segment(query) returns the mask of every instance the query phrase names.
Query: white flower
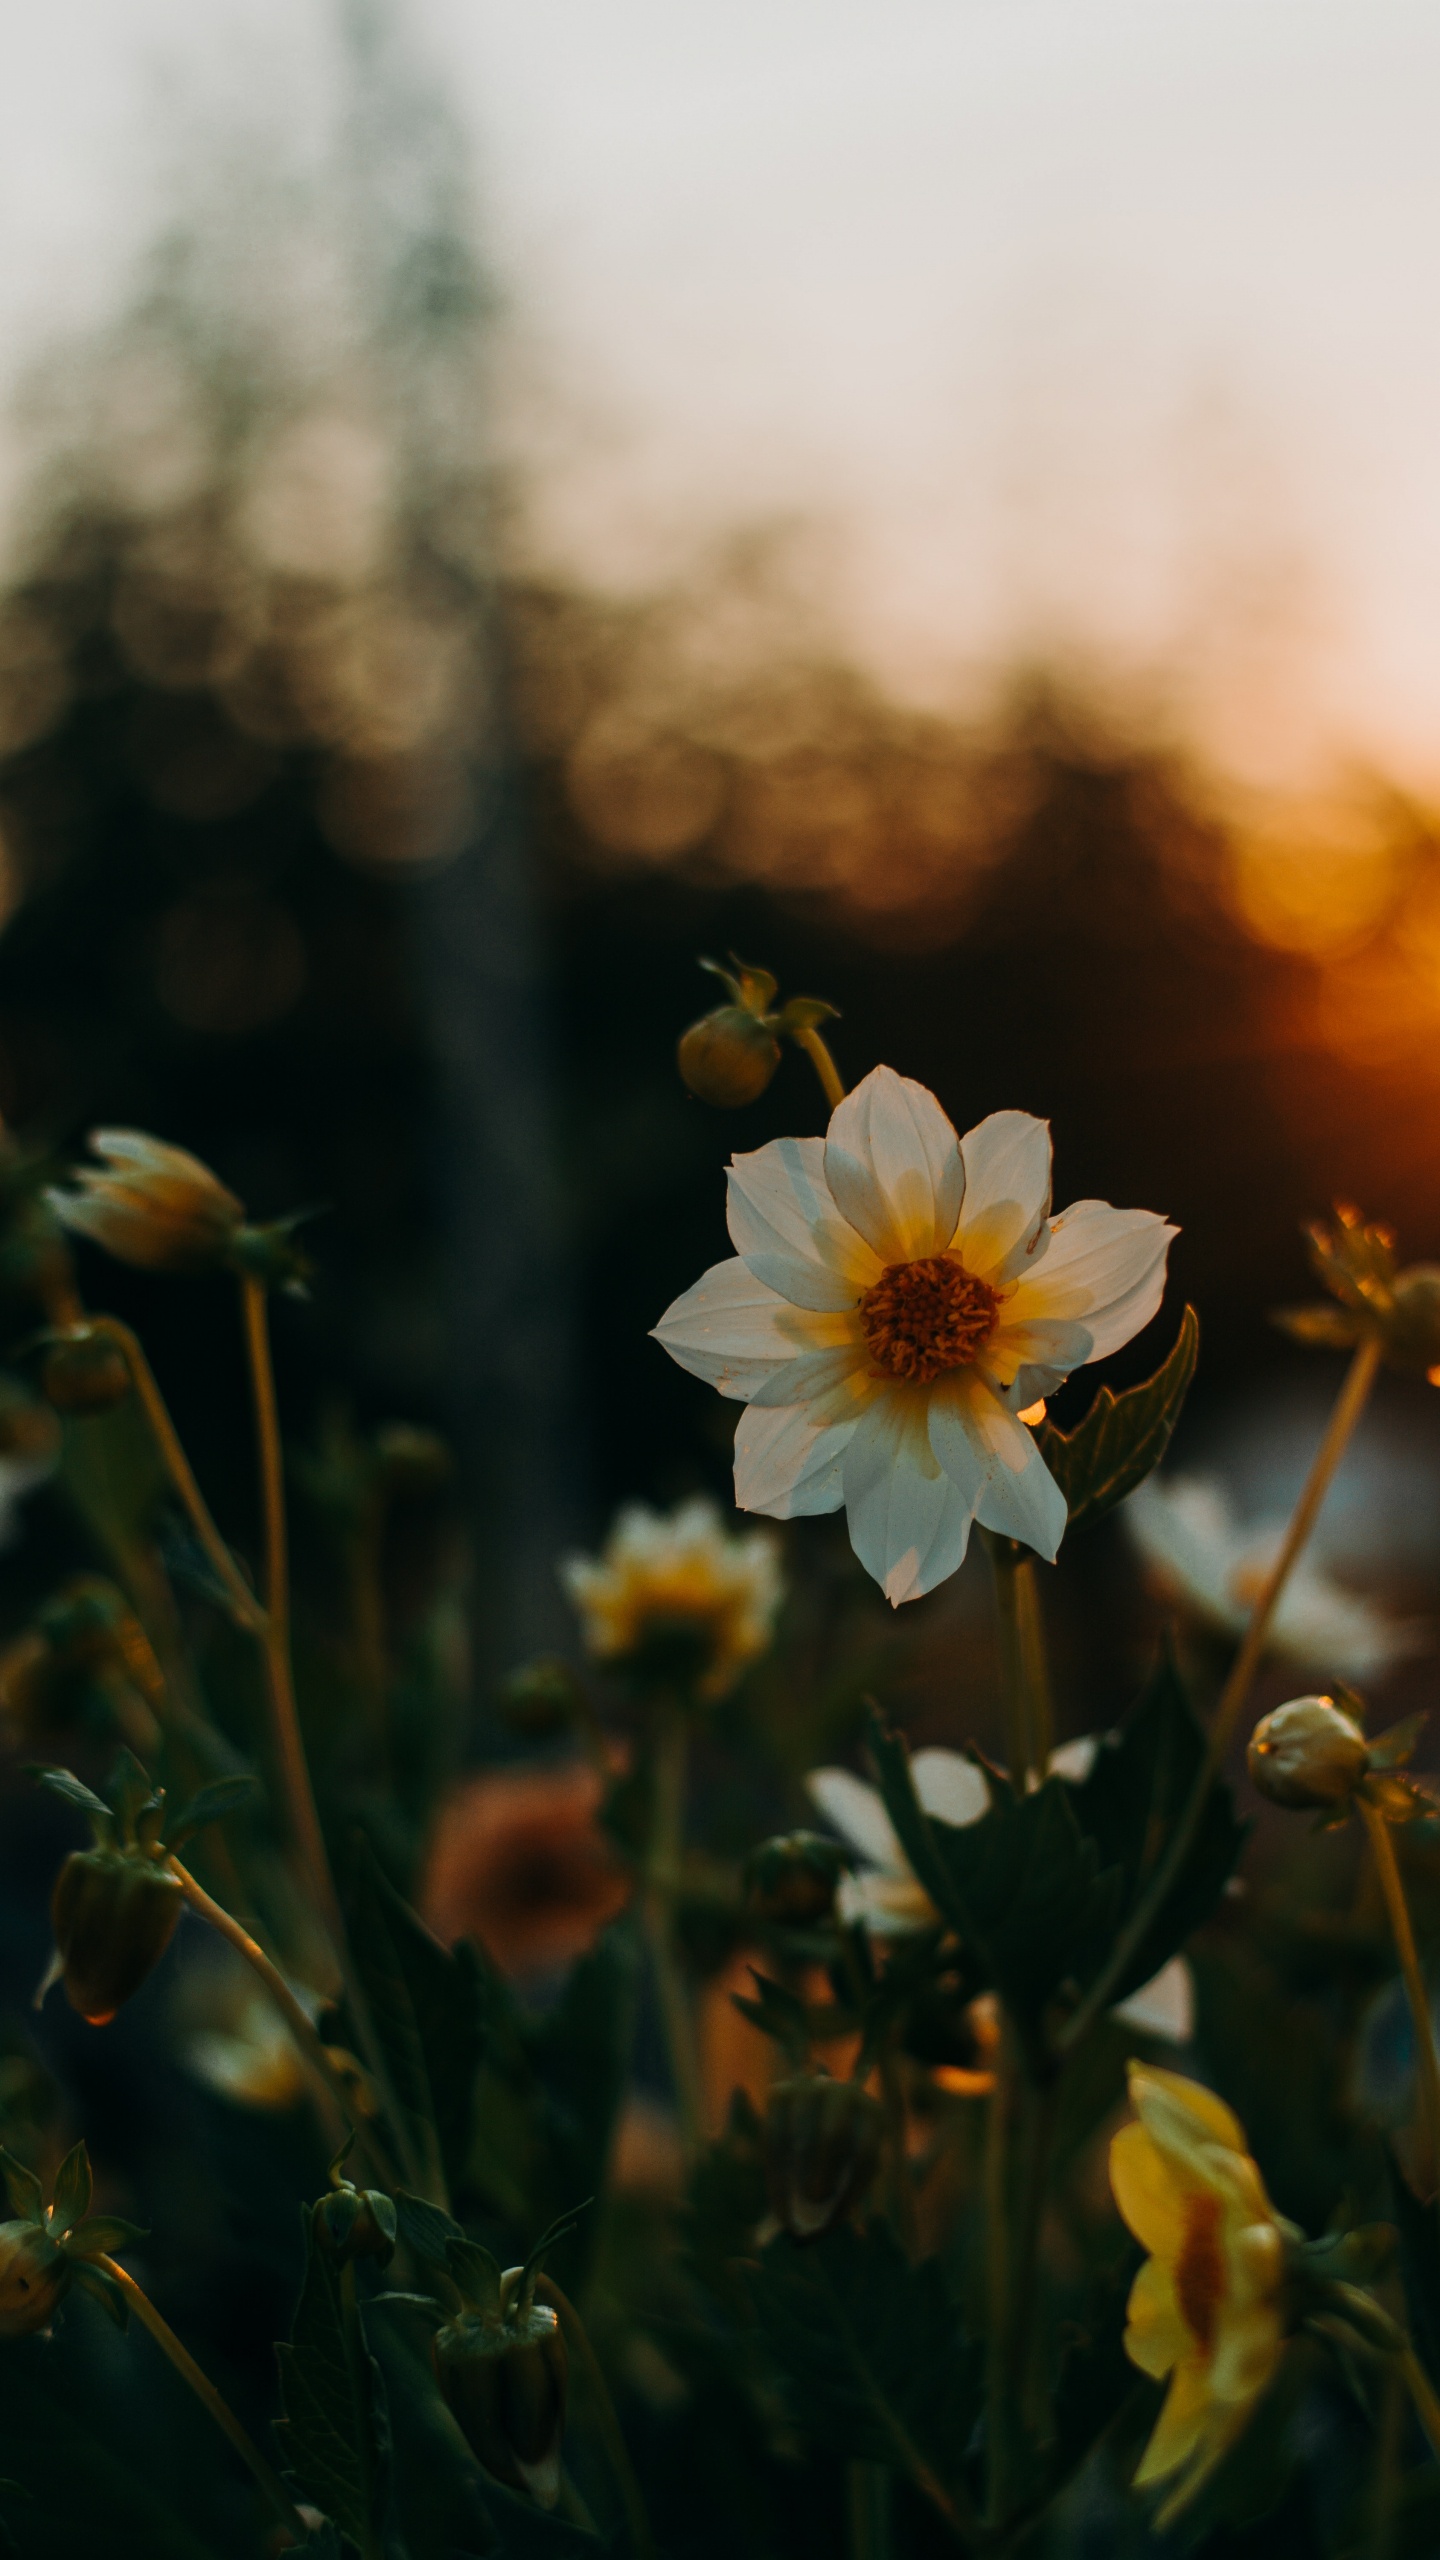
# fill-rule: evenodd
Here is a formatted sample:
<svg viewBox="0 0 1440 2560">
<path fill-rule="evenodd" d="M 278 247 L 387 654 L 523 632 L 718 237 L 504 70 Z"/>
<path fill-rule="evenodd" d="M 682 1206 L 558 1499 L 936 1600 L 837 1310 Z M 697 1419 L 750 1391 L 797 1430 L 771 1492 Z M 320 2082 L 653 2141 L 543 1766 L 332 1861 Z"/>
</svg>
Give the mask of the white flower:
<svg viewBox="0 0 1440 2560">
<path fill-rule="evenodd" d="M 853 1548 L 894 1604 L 923 1595 L 959 1568 L 974 1520 L 1053 1559 L 1065 1526 L 1066 1504 L 1019 1414 L 1055 1389 L 1071 1370 L 1124 1344 L 1159 1308 L 1172 1229 L 1157 1215 L 1084 1200 L 1052 1219 L 1049 1126 L 1019 1111 L 995 1113 L 961 1139 L 926 1088 L 877 1067 L 833 1113 L 825 1139 L 781 1140 L 733 1160 L 727 1220 L 739 1257 L 716 1266 L 666 1311 L 654 1334 L 681 1365 L 746 1405 L 735 1438 L 736 1505 L 782 1518 L 846 1508 Z"/>
<path fill-rule="evenodd" d="M 727 1535 L 715 1504 L 698 1496 L 666 1516 L 635 1503 L 619 1512 L 600 1557 L 571 1557 L 560 1565 L 561 1580 L 581 1614 L 587 1650 L 598 1660 L 635 1661 L 658 1642 L 698 1640 L 702 1653 L 699 1694 L 714 1698 L 729 1689 L 746 1665 L 768 1650 L 783 1593 L 776 1542 L 768 1532 Z"/>
<path fill-rule="evenodd" d="M 50 1188 L 45 1197 L 63 1226 L 96 1242 L 124 1262 L 147 1269 L 193 1272 L 209 1268 L 225 1256 L 244 1222 L 244 1206 L 201 1161 L 187 1151 L 139 1131 L 110 1129 L 92 1131 L 89 1142 L 101 1164 L 73 1168 L 74 1189 Z"/>
<path fill-rule="evenodd" d="M 181 2038 L 181 2058 L 189 2071 L 215 2094 L 235 2104 L 264 2111 L 281 2112 L 297 2104 L 307 2086 L 303 2064 L 292 2033 L 269 1996 L 258 1987 L 226 1984 L 217 1999 L 219 2019 Z M 322 2003 L 302 1990 L 298 1995 L 309 2012 L 318 2016 Z"/>
<path fill-rule="evenodd" d="M 897 1936 L 932 1925 L 938 1914 L 913 1872 L 878 1790 L 844 1768 L 828 1767 L 809 1772 L 804 1784 L 818 1811 L 867 1864 L 858 1874 L 843 1878 L 836 1904 L 846 1923 L 861 1922 L 873 1937 Z M 930 1819 L 963 1828 L 981 1819 L 990 1806 L 989 1787 L 980 1769 L 968 1757 L 936 1746 L 916 1752 L 909 1765 L 917 1799 Z M 1193 2030 L 1193 1980 L 1186 1960 L 1177 1956 L 1113 2010 L 1114 2015 L 1143 2031 L 1177 2043 L 1187 2043 Z M 1053 1753 L 1049 1772 L 1077 1785 L 1090 1773 L 1099 1737 L 1084 1736 Z"/>
<path fill-rule="evenodd" d="M 1159 1589 L 1203 1621 L 1235 1637 L 1242 1635 L 1286 1531 L 1283 1521 L 1248 1528 L 1238 1524 L 1220 1487 L 1207 1479 L 1179 1477 L 1164 1482 L 1152 1477 L 1123 1507 L 1129 1530 Z M 1302 1555 L 1289 1577 L 1268 1632 L 1267 1651 L 1291 1662 L 1361 1683 L 1376 1679 L 1399 1660 L 1429 1649 L 1430 1633 L 1422 1622 L 1396 1620 L 1378 1606 L 1334 1581 L 1309 1555 Z"/>
</svg>

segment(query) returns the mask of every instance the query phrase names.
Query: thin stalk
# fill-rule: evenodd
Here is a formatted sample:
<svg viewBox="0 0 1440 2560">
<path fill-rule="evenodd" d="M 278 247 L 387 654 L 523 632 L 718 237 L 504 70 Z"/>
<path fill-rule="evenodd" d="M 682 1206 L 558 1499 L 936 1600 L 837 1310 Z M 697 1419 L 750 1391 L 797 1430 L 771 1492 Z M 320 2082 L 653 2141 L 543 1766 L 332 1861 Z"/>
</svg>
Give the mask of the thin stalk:
<svg viewBox="0 0 1440 2560">
<path fill-rule="evenodd" d="M 1010 2426 L 1008 2355 L 1007 2345 L 1010 2289 L 1010 2243 L 1007 2176 L 1013 2071 L 1012 2062 L 1003 2042 L 996 2056 L 995 2085 L 987 2104 L 984 2176 L 988 2321 L 986 2347 L 986 2515 L 992 2528 L 1002 2523 L 1011 2503 L 1008 2454 Z"/>
<path fill-rule="evenodd" d="M 702 2144 L 705 2131 L 703 2093 L 691 2008 L 675 1937 L 674 1910 L 676 1886 L 681 1872 L 687 1737 L 683 1709 L 668 1705 L 660 1712 L 654 1737 L 652 1829 L 642 1908 L 685 2152 L 692 2159 Z"/>
<path fill-rule="evenodd" d="M 93 2262 L 119 2285 L 133 2311 L 155 2339 L 160 2348 L 227 2437 L 298 2544 L 302 2545 L 310 2538 L 303 2520 L 279 2479 L 223 2397 L 199 2367 L 141 2287 L 116 2260 L 101 2254 Z"/>
<path fill-rule="evenodd" d="M 890 2475 L 883 2466 L 854 2459 L 846 2464 L 846 2496 L 851 2560 L 892 2560 Z"/>
<path fill-rule="evenodd" d="M 352 2134 L 384 2186 L 396 2184 L 394 2171 L 366 2120 L 357 2113 L 350 2090 L 302 2003 L 273 1961 L 239 1921 L 205 1891 L 177 1857 L 172 1855 L 167 1864 L 181 1885 L 183 1895 L 197 1914 L 238 1952 L 257 1975 L 284 2018 L 325 2104 L 330 2133 Z"/>
<path fill-rule="evenodd" d="M 846 1097 L 846 1090 L 827 1043 L 817 1029 L 807 1027 L 791 1034 L 797 1046 L 804 1050 L 813 1064 L 828 1104 L 832 1112 Z"/>
<path fill-rule="evenodd" d="M 536 2282 L 536 2295 L 557 2312 L 568 2341 L 576 2349 L 591 2390 L 596 2420 L 623 2509 L 636 2560 L 656 2560 L 656 2547 L 639 2481 L 634 2469 L 603 2370 L 580 2313 L 556 2281 L 542 2271 Z"/>
<path fill-rule="evenodd" d="M 919 2248 L 915 2201 L 909 2170 L 906 2103 L 898 2053 L 888 2038 L 876 2059 L 887 2135 L 888 2167 L 887 2196 L 896 2231 L 906 2254 L 913 2257 Z"/>
<path fill-rule="evenodd" d="M 1397 2367 L 1409 2393 L 1418 2419 L 1433 2454 L 1440 2460 L 1440 2402 L 1427 2374 L 1411 2346 L 1407 2346 L 1396 2359 Z"/>
<path fill-rule="evenodd" d="M 1212 1785 L 1221 1767 L 1252 1684 L 1276 1608 L 1369 1397 L 1381 1358 L 1378 1339 L 1371 1337 L 1357 1347 L 1275 1563 L 1264 1585 L 1216 1709 L 1205 1754 L 1186 1806 L 1148 1885 L 1086 1998 L 1062 2028 L 1055 2042 L 1062 2057 L 1074 2051 L 1111 2003 L 1120 1982 L 1174 1886 L 1201 1826 Z"/>
<path fill-rule="evenodd" d="M 1432 2013 L 1389 1824 L 1361 1791 L 1354 1800 L 1367 1833 L 1398 1956 L 1410 2010 L 1416 2050 L 1417 2089 L 1423 2154 L 1422 2169 L 1427 2195 L 1433 2197 L 1440 2183 L 1440 2060 L 1437 2056 Z"/>
<path fill-rule="evenodd" d="M 1026 1698 L 1033 1767 L 1039 1780 L 1046 1776 L 1054 1746 L 1054 1715 L 1036 1558 L 1029 1553 L 1020 1555 L 1015 1563 L 1014 1592 L 1020 1671 Z"/>
<path fill-rule="evenodd" d="M 340 2274 L 341 2325 L 346 2359 L 350 2371 L 352 2392 L 357 2406 L 364 2406 L 363 2382 L 368 2370 L 369 2353 L 360 2313 L 354 2263 L 348 2259 L 342 2263 Z M 362 2428 L 359 2455 L 362 2471 L 365 2511 L 360 2549 L 362 2560 L 384 2560 L 384 2542 L 375 2519 L 375 2445 L 370 2431 Z"/>
<path fill-rule="evenodd" d="M 1006 2342 L 1007 2404 L 1013 2411 L 1022 2405 L 1031 2371 L 1031 2333 L 1036 2308 L 1040 2234 L 1059 2108 L 1060 2084 L 1056 2078 L 1039 2091 L 1023 2080 L 1017 2084 L 1024 2100 L 1020 2184 L 1010 2232 L 1010 2267 Z M 1044 2434 L 1047 2412 L 1040 2410 L 1038 2432 Z"/>
<path fill-rule="evenodd" d="M 237 1621 L 254 1634 L 263 1631 L 266 1612 L 241 1574 L 208 1509 L 143 1348 L 131 1328 L 112 1316 L 88 1317 L 72 1331 L 71 1339 L 87 1340 L 99 1336 L 113 1342 L 123 1356 L 164 1465 L 201 1546 L 223 1588 Z"/>
<path fill-rule="evenodd" d="M 983 1529 L 981 1534 L 990 1559 L 1002 1658 L 1008 1765 L 1013 1782 L 1023 1792 L 1042 1771 L 1038 1771 L 1022 1628 L 1019 1565 L 1014 1541 Z"/>
</svg>

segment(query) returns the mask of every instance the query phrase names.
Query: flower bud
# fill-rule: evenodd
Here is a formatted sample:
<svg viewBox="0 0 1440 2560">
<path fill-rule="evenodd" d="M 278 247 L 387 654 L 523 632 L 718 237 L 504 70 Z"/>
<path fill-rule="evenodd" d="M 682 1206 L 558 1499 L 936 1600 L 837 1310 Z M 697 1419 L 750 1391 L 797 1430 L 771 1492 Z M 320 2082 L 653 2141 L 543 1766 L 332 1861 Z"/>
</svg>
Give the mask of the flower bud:
<svg viewBox="0 0 1440 2560">
<path fill-rule="evenodd" d="M 47 1352 L 40 1376 L 46 1399 L 57 1413 L 86 1415 L 112 1409 L 131 1392 L 131 1379 L 128 1365 L 116 1344 L 102 1337 L 61 1342 Z"/>
<path fill-rule="evenodd" d="M 322 2254 L 342 2264 L 367 2256 L 383 2266 L 388 2264 L 395 2250 L 397 2224 L 395 2207 L 390 2197 L 379 2191 L 359 2190 L 345 2182 L 316 2202 L 312 2223 L 316 2247 Z"/>
<path fill-rule="evenodd" d="M 878 2167 L 883 2133 L 883 2112 L 878 2100 L 854 2081 L 838 2081 L 821 2072 L 775 2085 L 770 2092 L 764 2127 L 765 2172 L 772 2210 L 783 2228 L 798 2242 L 819 2237 L 862 2199 Z"/>
<path fill-rule="evenodd" d="M 584 1706 L 578 1682 L 571 1668 L 558 1658 L 542 1657 L 518 1667 L 503 1683 L 498 1704 L 505 1721 L 511 1728 L 532 1738 L 547 1738 L 569 1729 Z"/>
<path fill-rule="evenodd" d="M 36 2221 L 12 2220 L 0 2224 L 0 2339 L 31 2334 L 48 2326 L 68 2287 L 71 2272 L 64 2256 Z"/>
<path fill-rule="evenodd" d="M 783 1926 L 810 1927 L 827 1920 L 833 1912 L 837 1886 L 847 1858 L 840 1843 L 802 1829 L 767 1840 L 751 1853 L 744 1872 L 749 1907 L 760 1918 Z"/>
<path fill-rule="evenodd" d="M 558 2496 L 567 2393 L 567 2353 L 556 2312 L 532 2301 L 525 2309 L 513 2303 L 503 2318 L 465 2312 L 440 2329 L 432 2342 L 432 2359 L 438 2384 L 474 2455 L 497 2480 L 528 2495 L 543 2508 L 553 2507 Z M 512 2268 L 502 2281 L 507 2290 L 519 2286 L 523 2271 Z"/>
<path fill-rule="evenodd" d="M 677 1047 L 677 1061 L 682 1079 L 695 1098 L 719 1108 L 737 1108 L 755 1101 L 767 1089 L 779 1065 L 781 1053 L 778 1042 L 762 1020 L 739 1005 L 725 1005 L 702 1017 L 683 1033 Z"/>
<path fill-rule="evenodd" d="M 202 1271 L 228 1259 L 243 1226 L 244 1207 L 204 1164 L 187 1152 L 136 1130 L 101 1130 L 91 1134 L 90 1144 L 102 1161 L 101 1167 L 76 1167 L 76 1190 L 52 1189 L 46 1195 L 50 1206 L 65 1227 L 100 1244 L 122 1261 L 146 1269 L 186 1272 Z"/>
<path fill-rule="evenodd" d="M 54 1888 L 51 1910 L 57 1957 L 69 2003 L 93 2026 L 107 2024 L 144 1981 L 168 1948 L 178 1922 L 183 1896 L 179 1880 L 151 1861 L 119 1850 L 74 1851 L 66 1860 Z"/>
<path fill-rule="evenodd" d="M 1259 1792 L 1287 1808 L 1327 1809 L 1349 1802 L 1369 1766 L 1369 1746 L 1359 1725 L 1328 1696 L 1312 1695 L 1289 1701 L 1261 1720 L 1253 1734 L 1246 1754 L 1250 1775 Z"/>
</svg>

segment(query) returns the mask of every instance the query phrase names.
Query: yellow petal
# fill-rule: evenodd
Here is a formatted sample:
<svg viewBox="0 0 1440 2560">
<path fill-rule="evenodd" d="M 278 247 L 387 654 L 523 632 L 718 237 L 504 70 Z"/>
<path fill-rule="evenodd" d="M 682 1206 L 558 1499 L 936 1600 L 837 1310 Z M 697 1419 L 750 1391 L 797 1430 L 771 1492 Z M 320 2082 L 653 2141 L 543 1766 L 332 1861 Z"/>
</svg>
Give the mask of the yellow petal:
<svg viewBox="0 0 1440 2560">
<path fill-rule="evenodd" d="M 1178 2364 L 1162 2412 L 1133 2479 L 1136 2487 L 1144 2487 L 1170 2475 L 1192 2456 L 1206 2433 L 1210 2404 L 1203 2367 L 1193 2361 Z"/>
<path fill-rule="evenodd" d="M 1155 2379 L 1163 2379 L 1194 2345 L 1180 2312 L 1169 2272 L 1156 2258 L 1149 2258 L 1137 2273 L 1128 2301 L 1124 2348 L 1132 2363 Z"/>
<path fill-rule="evenodd" d="M 1189 2078 L 1133 2061 L 1129 2067 L 1129 2095 L 1138 2115 L 1158 2140 L 1187 2151 L 1206 2143 L 1218 2143 L 1229 2150 L 1245 2156 L 1247 2145 L 1243 2129 L 1233 2112 L 1214 2093 Z"/>
<path fill-rule="evenodd" d="M 1185 2211 L 1187 2188 L 1141 2123 L 1124 2126 L 1112 2139 L 1109 2158 L 1110 2182 L 1122 2218 L 1147 2251 L 1168 2261 L 1174 2258 L 1182 2244 L 1186 2225 Z"/>
<path fill-rule="evenodd" d="M 1280 2359 L 1282 2341 L 1280 2316 L 1273 2306 L 1257 2306 L 1243 2312 L 1229 2314 L 1221 2321 L 1210 2373 L 1210 2387 L 1217 2401 L 1233 2405 L 1249 2403 L 1266 2388 Z"/>
</svg>

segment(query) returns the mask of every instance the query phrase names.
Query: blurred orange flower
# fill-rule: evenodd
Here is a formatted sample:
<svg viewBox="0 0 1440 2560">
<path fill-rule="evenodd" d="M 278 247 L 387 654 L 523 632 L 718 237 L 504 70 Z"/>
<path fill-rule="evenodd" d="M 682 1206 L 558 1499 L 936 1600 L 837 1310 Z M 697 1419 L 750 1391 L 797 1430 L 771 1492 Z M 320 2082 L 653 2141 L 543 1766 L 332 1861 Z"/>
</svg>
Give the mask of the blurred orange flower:
<svg viewBox="0 0 1440 2560">
<path fill-rule="evenodd" d="M 598 1771 L 585 1763 L 494 1770 L 459 1783 L 439 1809 L 419 1905 L 430 1927 L 447 1943 L 464 1935 L 478 1940 L 501 1970 L 512 1977 L 534 1976 L 563 1966 L 586 1952 L 629 1899 L 630 1881 L 615 1863 L 597 1823 L 603 1785 Z"/>
</svg>

